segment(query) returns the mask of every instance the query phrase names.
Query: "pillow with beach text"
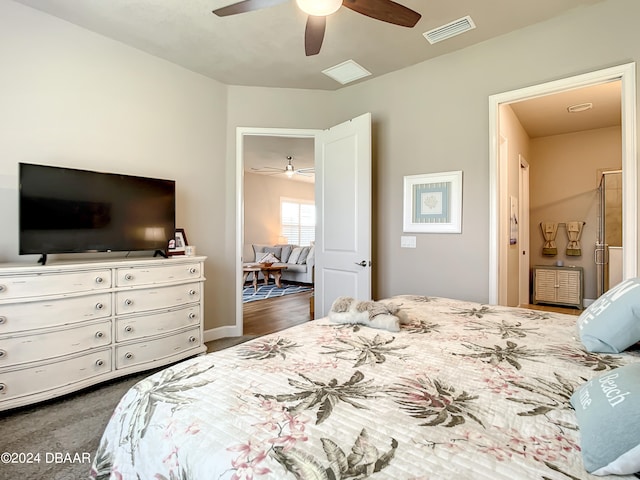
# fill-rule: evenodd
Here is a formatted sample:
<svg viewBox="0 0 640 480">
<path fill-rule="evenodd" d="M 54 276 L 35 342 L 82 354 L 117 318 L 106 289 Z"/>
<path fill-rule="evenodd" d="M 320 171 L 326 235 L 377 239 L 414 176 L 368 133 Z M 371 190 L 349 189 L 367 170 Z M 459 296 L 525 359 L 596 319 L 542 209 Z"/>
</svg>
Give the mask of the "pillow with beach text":
<svg viewBox="0 0 640 480">
<path fill-rule="evenodd" d="M 580 315 L 577 322 L 580 339 L 587 350 L 591 352 L 620 353 L 640 340 L 640 278 L 634 278 L 622 282 L 603 294 Z"/>
<path fill-rule="evenodd" d="M 580 443 L 585 469 L 590 473 L 596 475 L 626 475 L 640 472 L 640 363 L 634 363 L 612 370 L 593 379 L 576 390 L 571 397 L 570 401 L 575 410 L 580 432 Z"/>
</svg>

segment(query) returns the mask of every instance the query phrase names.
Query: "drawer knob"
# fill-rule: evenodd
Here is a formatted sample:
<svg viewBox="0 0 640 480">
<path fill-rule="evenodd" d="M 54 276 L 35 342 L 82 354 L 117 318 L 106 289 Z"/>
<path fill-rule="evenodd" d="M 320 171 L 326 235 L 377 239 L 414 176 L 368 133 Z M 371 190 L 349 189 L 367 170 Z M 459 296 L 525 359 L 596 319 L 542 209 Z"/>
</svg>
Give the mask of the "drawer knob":
<svg viewBox="0 0 640 480">
<path fill-rule="evenodd" d="M 123 329 L 127 332 L 132 332 L 133 330 L 133 328 L 129 325 L 127 326 Z"/>
<path fill-rule="evenodd" d="M 6 323 L 7 322 L 7 318 L 4 316 L 0 316 L 0 325 L 2 325 Z"/>
<path fill-rule="evenodd" d="M 98 359 L 97 361 L 96 359 L 95 365 L 99 367 L 102 367 L 104 365 L 104 361 L 102 359 Z"/>
<path fill-rule="evenodd" d="M 133 358 L 133 354 L 130 352 L 128 352 L 123 356 L 127 359 L 131 359 Z"/>
<path fill-rule="evenodd" d="M 133 301 L 131 299 L 127 299 L 124 301 L 125 305 L 129 306 L 133 304 Z"/>
<path fill-rule="evenodd" d="M 193 319 L 196 318 L 197 315 L 193 312 L 189 313 L 188 317 L 189 319 Z"/>
<path fill-rule="evenodd" d="M 197 340 L 195 336 L 190 336 L 189 338 L 189 342 L 192 343 L 196 342 L 196 340 Z"/>
<path fill-rule="evenodd" d="M 0 393 L 4 392 L 5 391 L 7 387 L 6 388 L 6 384 L 2 383 L 0 383 Z"/>
<path fill-rule="evenodd" d="M 104 333 L 100 331 L 97 331 L 95 335 L 95 337 L 99 339 L 104 337 Z"/>
<path fill-rule="evenodd" d="M 191 267 L 189 270 L 189 273 L 193 274 L 197 273 L 197 269 L 195 267 Z"/>
<path fill-rule="evenodd" d="M 96 277 L 95 282 L 98 284 L 100 284 L 104 282 L 104 279 L 101 277 Z"/>
<path fill-rule="evenodd" d="M 98 310 L 102 310 L 104 308 L 104 304 L 100 302 L 98 302 L 95 307 Z"/>
<path fill-rule="evenodd" d="M 192 289 L 190 290 L 189 291 L 189 295 L 194 296 L 196 293 L 196 291 Z"/>
<path fill-rule="evenodd" d="M 0 359 L 5 357 L 7 354 L 8 353 L 4 350 L 1 350 L 0 348 Z"/>
<path fill-rule="evenodd" d="M 133 279 L 134 278 L 132 274 L 128 273 L 124 276 L 125 280 L 129 281 Z"/>
<path fill-rule="evenodd" d="M 4 285 L 0 284 L 0 293 L 5 292 L 7 289 L 8 288 Z"/>
</svg>

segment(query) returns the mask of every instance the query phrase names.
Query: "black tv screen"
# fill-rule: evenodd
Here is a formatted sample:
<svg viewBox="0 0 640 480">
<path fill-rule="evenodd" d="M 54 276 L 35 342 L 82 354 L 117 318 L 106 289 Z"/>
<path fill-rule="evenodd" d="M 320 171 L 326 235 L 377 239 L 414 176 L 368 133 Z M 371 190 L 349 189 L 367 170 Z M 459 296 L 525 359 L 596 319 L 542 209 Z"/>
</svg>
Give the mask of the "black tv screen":
<svg viewBox="0 0 640 480">
<path fill-rule="evenodd" d="M 40 254 L 156 250 L 164 251 L 175 232 L 175 181 L 32 164 L 19 163 L 19 254 Z"/>
</svg>

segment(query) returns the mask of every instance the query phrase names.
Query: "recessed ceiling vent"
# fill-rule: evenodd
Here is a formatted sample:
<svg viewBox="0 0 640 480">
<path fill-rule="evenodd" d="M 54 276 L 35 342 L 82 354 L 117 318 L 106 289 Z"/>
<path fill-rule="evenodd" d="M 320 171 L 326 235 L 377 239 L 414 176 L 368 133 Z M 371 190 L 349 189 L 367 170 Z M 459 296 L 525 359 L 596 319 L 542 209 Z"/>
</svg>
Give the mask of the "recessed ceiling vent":
<svg viewBox="0 0 640 480">
<path fill-rule="evenodd" d="M 431 45 L 458 35 L 477 27 L 469 15 L 442 26 L 436 28 L 427 32 L 423 33 L 423 35 Z"/>
</svg>

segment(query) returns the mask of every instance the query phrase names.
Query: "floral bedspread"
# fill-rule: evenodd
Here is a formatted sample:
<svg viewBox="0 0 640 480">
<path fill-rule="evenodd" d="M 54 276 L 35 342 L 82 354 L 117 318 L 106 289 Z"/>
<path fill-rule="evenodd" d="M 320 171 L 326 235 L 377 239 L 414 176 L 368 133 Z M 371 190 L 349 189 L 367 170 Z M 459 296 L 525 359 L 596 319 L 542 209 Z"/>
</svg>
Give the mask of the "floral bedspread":
<svg viewBox="0 0 640 480">
<path fill-rule="evenodd" d="M 105 431 L 92 468 L 91 478 L 176 480 L 199 479 L 519 479 L 596 479 L 583 469 L 576 421 L 569 399 L 575 388 L 598 373 L 640 360 L 638 352 L 615 355 L 586 353 L 576 336 L 576 316 L 496 306 L 433 297 L 399 296 L 384 301 L 400 304 L 413 322 L 398 333 L 318 320 L 174 365 L 139 382 L 123 397 Z"/>
</svg>

